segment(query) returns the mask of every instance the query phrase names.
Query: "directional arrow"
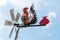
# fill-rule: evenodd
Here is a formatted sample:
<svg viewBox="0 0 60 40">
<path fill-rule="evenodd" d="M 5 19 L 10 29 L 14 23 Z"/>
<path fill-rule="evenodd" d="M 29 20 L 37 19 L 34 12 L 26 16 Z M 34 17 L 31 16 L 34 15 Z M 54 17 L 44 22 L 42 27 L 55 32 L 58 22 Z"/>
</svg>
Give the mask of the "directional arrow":
<svg viewBox="0 0 60 40">
<path fill-rule="evenodd" d="M 24 25 L 18 24 L 14 24 L 14 26 L 21 27 L 32 27 L 43 26 L 47 26 L 45 25 Z"/>
</svg>

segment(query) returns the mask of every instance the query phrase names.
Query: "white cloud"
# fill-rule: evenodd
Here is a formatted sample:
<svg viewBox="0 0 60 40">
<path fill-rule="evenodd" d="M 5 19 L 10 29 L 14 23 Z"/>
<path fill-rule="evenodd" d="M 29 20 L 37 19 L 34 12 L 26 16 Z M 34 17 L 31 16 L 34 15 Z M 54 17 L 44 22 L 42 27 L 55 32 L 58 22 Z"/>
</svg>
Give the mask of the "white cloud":
<svg viewBox="0 0 60 40">
<path fill-rule="evenodd" d="M 3 17 L 1 11 L 0 13 L 0 20 L 1 22 Z"/>
<path fill-rule="evenodd" d="M 47 25 L 45 28 L 49 28 L 50 26 L 54 24 L 52 21 L 53 18 L 55 21 L 56 17 L 56 13 L 53 11 L 48 13 L 48 17 L 47 18 L 49 19 L 50 23 L 48 24 Z"/>
<path fill-rule="evenodd" d="M 10 3 L 13 5 L 18 8 L 29 7 L 34 3 L 37 4 L 39 2 L 36 0 L 31 0 L 33 1 L 29 0 L 9 0 L 9 4 Z"/>
<path fill-rule="evenodd" d="M 54 11 L 52 12 L 51 12 L 47 15 L 51 18 L 56 18 L 56 13 Z"/>
<path fill-rule="evenodd" d="M 0 40 L 4 40 L 1 38 L 0 36 Z"/>
<path fill-rule="evenodd" d="M 7 5 L 8 0 L 0 0 L 0 7 L 3 6 Z"/>
<path fill-rule="evenodd" d="M 42 2 L 46 0 L 40 0 Z"/>
<path fill-rule="evenodd" d="M 0 31 L 2 28 L 2 26 L 0 26 Z"/>
<path fill-rule="evenodd" d="M 1 13 L 0 14 L 0 31 L 2 28 L 3 17 Z"/>
<path fill-rule="evenodd" d="M 0 6 L 5 6 L 9 3 L 16 7 L 16 8 L 20 9 L 25 7 L 29 7 L 34 3 L 36 5 L 40 4 L 37 2 L 44 2 L 42 3 L 46 4 L 45 0 L 37 0 L 39 1 L 35 0 L 30 1 L 32 0 L 0 0 Z"/>
</svg>

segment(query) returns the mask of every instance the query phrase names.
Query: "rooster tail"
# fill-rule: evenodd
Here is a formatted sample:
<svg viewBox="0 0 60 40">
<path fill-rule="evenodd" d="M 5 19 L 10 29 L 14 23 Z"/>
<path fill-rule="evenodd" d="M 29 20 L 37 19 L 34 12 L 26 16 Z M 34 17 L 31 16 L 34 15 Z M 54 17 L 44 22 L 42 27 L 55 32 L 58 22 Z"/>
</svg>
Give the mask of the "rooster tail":
<svg viewBox="0 0 60 40">
<path fill-rule="evenodd" d="M 28 23 L 31 24 L 35 24 L 37 22 L 37 18 L 36 13 L 34 9 L 34 8 L 33 4 L 34 5 L 33 3 L 30 9 L 30 11 L 33 15 L 33 19 Z"/>
</svg>

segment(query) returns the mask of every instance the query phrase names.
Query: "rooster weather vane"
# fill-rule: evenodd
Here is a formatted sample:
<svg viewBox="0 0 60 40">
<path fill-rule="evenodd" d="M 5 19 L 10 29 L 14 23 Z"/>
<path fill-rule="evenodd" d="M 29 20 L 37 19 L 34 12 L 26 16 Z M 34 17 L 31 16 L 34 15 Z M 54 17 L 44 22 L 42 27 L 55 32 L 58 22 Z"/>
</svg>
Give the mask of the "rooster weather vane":
<svg viewBox="0 0 60 40">
<path fill-rule="evenodd" d="M 12 21 L 9 21 L 9 20 L 5 20 L 5 25 L 7 25 L 7 26 L 14 26 L 12 28 L 9 36 L 10 39 L 13 31 L 13 32 L 14 28 L 16 29 L 16 35 L 14 40 L 17 40 L 18 39 L 18 33 L 20 28 L 24 28 L 24 27 L 37 27 L 37 26 L 46 26 L 49 23 L 49 20 L 47 19 L 47 16 L 44 16 L 43 19 L 41 20 L 38 25 L 34 25 L 37 22 L 37 16 L 36 16 L 36 13 L 34 9 L 34 4 L 32 4 L 29 11 L 29 14 L 28 14 L 28 11 L 27 10 L 29 9 L 27 7 L 23 8 L 23 13 L 21 17 L 21 21 L 23 22 L 20 24 L 17 23 L 19 19 L 20 16 L 20 13 L 18 11 L 16 16 L 16 18 L 14 17 L 14 10 L 12 9 L 10 10 L 11 19 L 12 19 Z M 18 29 L 16 29 L 16 26 Z M 31 14 L 29 15 L 29 14 Z"/>
</svg>

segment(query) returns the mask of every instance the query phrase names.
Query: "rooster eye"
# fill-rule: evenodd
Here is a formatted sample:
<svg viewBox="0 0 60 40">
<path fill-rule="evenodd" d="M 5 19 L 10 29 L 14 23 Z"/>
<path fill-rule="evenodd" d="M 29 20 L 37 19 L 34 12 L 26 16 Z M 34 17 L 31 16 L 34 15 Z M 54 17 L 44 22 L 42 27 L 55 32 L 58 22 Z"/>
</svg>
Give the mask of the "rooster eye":
<svg viewBox="0 0 60 40">
<path fill-rule="evenodd" d="M 21 19 L 22 21 L 26 21 L 26 16 L 22 16 Z"/>
</svg>

